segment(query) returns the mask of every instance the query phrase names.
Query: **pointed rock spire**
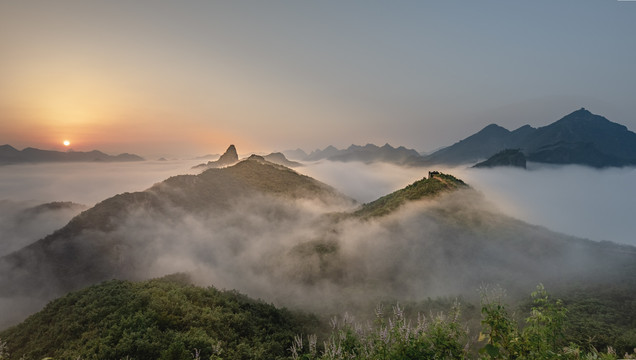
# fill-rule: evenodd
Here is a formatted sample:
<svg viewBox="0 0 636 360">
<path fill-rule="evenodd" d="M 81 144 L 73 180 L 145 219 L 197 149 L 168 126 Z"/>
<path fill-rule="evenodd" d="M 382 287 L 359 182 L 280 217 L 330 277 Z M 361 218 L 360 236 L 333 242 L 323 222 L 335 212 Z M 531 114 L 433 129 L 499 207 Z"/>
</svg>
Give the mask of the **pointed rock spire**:
<svg viewBox="0 0 636 360">
<path fill-rule="evenodd" d="M 238 155 L 236 149 L 234 145 L 230 145 L 227 149 L 225 153 L 216 161 L 216 165 L 220 166 L 224 166 L 233 164 L 239 161 Z"/>
</svg>

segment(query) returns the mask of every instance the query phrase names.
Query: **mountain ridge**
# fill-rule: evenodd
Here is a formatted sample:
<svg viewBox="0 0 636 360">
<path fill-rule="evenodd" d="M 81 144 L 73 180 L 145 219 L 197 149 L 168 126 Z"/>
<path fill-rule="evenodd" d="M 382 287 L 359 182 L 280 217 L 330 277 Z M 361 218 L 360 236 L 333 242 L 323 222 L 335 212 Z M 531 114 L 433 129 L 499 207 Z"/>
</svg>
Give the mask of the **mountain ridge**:
<svg viewBox="0 0 636 360">
<path fill-rule="evenodd" d="M 445 174 L 435 171 L 430 171 L 428 179 L 425 177 L 403 188 L 363 205 L 357 210 L 350 215 L 362 218 L 366 218 L 383 216 L 389 214 L 408 202 L 433 197 L 442 193 L 464 188 L 469 188 L 467 184 L 451 175 Z"/>
<path fill-rule="evenodd" d="M 478 132 L 452 145 L 425 157 L 422 162 L 432 164 L 441 163 L 453 165 L 467 164 L 480 161 L 508 148 L 516 148 L 521 150 L 528 160 L 542 163 L 561 164 L 577 164 L 595 167 L 622 166 L 636 165 L 636 133 L 628 130 L 626 126 L 612 122 L 600 115 L 596 115 L 585 109 L 581 108 L 546 126 L 535 128 L 525 125 L 511 132 L 504 128 L 493 124 L 487 126 Z"/>
<path fill-rule="evenodd" d="M 366 163 L 381 162 L 386 162 L 401 165 L 408 165 L 417 161 L 422 156 L 415 150 L 404 147 L 405 146 L 394 147 L 387 143 L 382 146 L 378 146 L 374 144 L 369 143 L 363 146 L 352 144 L 346 149 L 338 149 L 331 145 L 322 150 L 318 149 L 312 152 L 300 160 L 307 161 L 314 161 L 325 160 L 345 162 L 358 161 Z"/>
<path fill-rule="evenodd" d="M 489 168 L 503 166 L 512 167 L 516 167 L 526 169 L 526 158 L 524 154 L 518 149 L 506 149 L 497 153 L 486 160 L 478 163 L 473 166 L 473 168 Z"/>
<path fill-rule="evenodd" d="M 31 290 L 46 289 L 48 285 L 58 286 L 66 290 L 78 288 L 73 282 L 84 285 L 114 277 L 122 276 L 124 267 L 118 259 L 122 250 L 120 245 L 121 239 L 110 235 L 137 213 L 146 217 L 171 219 L 175 214 L 206 211 L 212 214 L 221 214 L 239 199 L 265 195 L 289 199 L 316 199 L 327 204 L 354 204 L 352 200 L 325 184 L 280 165 L 269 162 L 258 156 L 253 156 L 230 167 L 209 169 L 197 175 L 177 175 L 156 184 L 144 191 L 119 194 L 102 201 L 71 219 L 67 225 L 40 240 L 6 256 L 0 257 L 0 268 L 22 267 L 31 264 L 32 274 L 21 274 L 32 280 Z M 43 283 L 37 274 L 57 274 L 59 284 Z M 20 282 L 4 283 L 0 280 L 2 288 L 16 292 Z M 81 240 L 87 237 L 100 242 L 94 246 Z M 84 265 L 69 260 L 76 258 L 83 259 Z M 61 257 L 66 261 L 49 261 Z M 128 267 L 137 265 L 131 262 Z"/>
<path fill-rule="evenodd" d="M 193 169 L 202 169 L 219 168 L 236 164 L 239 160 L 238 154 L 235 146 L 232 143 L 221 156 L 216 160 L 212 160 L 205 163 L 193 166 Z"/>
<path fill-rule="evenodd" d="M 541 282 L 552 287 L 588 284 L 636 285 L 636 248 L 575 238 L 513 219 L 490 207 L 482 195 L 451 175 L 431 172 L 428 177 L 367 204 L 359 206 L 329 186 L 286 167 L 272 163 L 257 154 L 232 166 L 208 170 L 196 175 L 178 175 L 156 184 L 144 191 L 120 194 L 105 200 L 75 217 L 64 227 L 26 247 L 0 258 L 0 296 L 52 297 L 108 279 L 140 280 L 176 272 L 191 271 L 204 282 L 213 282 L 217 287 L 236 288 L 252 296 L 287 305 L 302 303 L 319 310 L 337 304 L 379 300 L 388 292 L 398 298 L 420 298 L 428 296 L 457 296 L 483 283 L 499 283 L 515 294 Z"/>
<path fill-rule="evenodd" d="M 208 162 L 193 166 L 193 169 L 206 169 L 227 167 L 235 164 L 240 161 L 235 145 L 230 145 L 227 149 L 217 160 L 209 161 Z M 288 160 L 282 152 L 274 152 L 262 157 L 263 159 L 272 163 L 288 167 L 299 167 L 304 165 L 300 163 Z"/>
<path fill-rule="evenodd" d="M 632 166 L 636 165 L 636 134 L 623 125 L 613 122 L 602 116 L 594 114 L 582 107 L 549 124 L 536 128 L 526 124 L 512 131 L 493 123 L 489 124 L 477 132 L 448 146 L 443 147 L 429 154 L 423 155 L 414 150 L 400 146 L 395 148 L 387 144 L 380 146 L 369 144 L 362 146 L 353 144 L 343 150 L 330 145 L 323 149 L 317 149 L 308 154 L 300 149 L 286 152 L 302 161 L 316 161 L 325 160 L 346 162 L 355 161 L 367 163 L 384 162 L 413 167 L 428 167 L 438 165 L 448 165 L 452 166 L 474 164 L 485 160 L 498 153 L 507 149 L 519 149 L 528 161 L 553 164 L 574 164 L 590 166 L 595 168 Z"/>
<path fill-rule="evenodd" d="M 94 150 L 86 152 L 74 151 L 70 150 L 66 152 L 51 150 L 44 150 L 28 147 L 20 151 L 6 143 L 5 145 L 0 146 L 0 165 L 27 163 L 58 162 L 122 162 L 145 161 L 142 157 L 134 154 L 124 153 L 117 155 L 109 155 L 98 150 Z"/>
</svg>

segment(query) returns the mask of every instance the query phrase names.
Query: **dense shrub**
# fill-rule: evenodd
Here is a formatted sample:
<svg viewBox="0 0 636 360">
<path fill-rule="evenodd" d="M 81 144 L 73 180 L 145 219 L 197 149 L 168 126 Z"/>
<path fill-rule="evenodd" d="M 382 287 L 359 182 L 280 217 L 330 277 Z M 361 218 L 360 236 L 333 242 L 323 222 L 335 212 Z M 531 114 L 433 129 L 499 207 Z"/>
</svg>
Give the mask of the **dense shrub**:
<svg viewBox="0 0 636 360">
<path fill-rule="evenodd" d="M 253 300 L 234 291 L 220 291 L 213 288 L 202 288 L 191 285 L 177 275 L 166 278 L 137 283 L 117 280 L 109 281 L 65 296 L 50 303 L 40 312 L 30 317 L 21 324 L 0 333 L 0 338 L 6 342 L 6 348 L 0 342 L 0 360 L 11 355 L 11 359 L 41 359 L 48 356 L 58 359 L 191 359 L 195 352 L 202 359 L 218 358 L 227 359 L 267 359 L 286 358 L 295 333 L 316 329 L 317 321 L 315 317 L 280 309 L 260 301 Z"/>
<path fill-rule="evenodd" d="M 551 299 L 544 287 L 540 284 L 532 295 L 532 305 L 528 315 L 521 326 L 502 300 L 501 291 L 487 291 L 483 293 L 482 304 L 482 327 L 476 342 L 472 343 L 467 329 L 459 323 L 459 305 L 453 306 L 448 315 L 439 314 L 426 317 L 418 315 L 416 323 L 406 319 L 402 308 L 396 305 L 393 309 L 393 317 L 385 318 L 381 307 L 376 313 L 376 322 L 372 325 L 363 325 L 356 323 L 347 315 L 341 320 L 332 320 L 333 331 L 320 352 L 317 346 L 317 338 L 311 335 L 305 343 L 302 337 L 297 336 L 290 350 L 294 359 L 313 360 L 367 359 L 371 360 L 388 359 L 458 359 L 478 358 L 482 360 L 542 360 L 551 359 L 584 360 L 598 359 L 613 360 L 619 359 L 615 350 L 609 346 L 603 353 L 592 347 L 587 350 L 582 350 L 580 344 L 566 343 L 566 325 L 567 311 L 562 301 Z M 621 358 L 632 359 L 636 356 L 625 354 Z M 470 346 L 479 350 L 471 353 Z"/>
<path fill-rule="evenodd" d="M 301 359 L 305 360 L 368 359 L 431 359 L 532 360 L 555 359 L 576 360 L 636 358 L 625 353 L 633 351 L 635 331 L 614 339 L 632 348 L 594 347 L 588 343 L 572 341 L 571 314 L 581 314 L 580 308 L 603 306 L 587 298 L 575 303 L 571 297 L 568 303 L 552 299 L 541 284 L 532 294 L 530 307 L 525 308 L 527 315 L 521 319 L 510 312 L 499 291 L 483 291 L 481 310 L 481 328 L 469 330 L 461 316 L 459 302 L 449 305 L 447 313 L 431 312 L 410 319 L 398 304 L 387 314 L 383 306 L 377 306 L 373 320 L 359 324 L 349 315 L 331 320 L 331 330 L 320 343 L 316 334 L 305 337 L 296 334 L 309 334 L 321 330 L 321 324 L 315 316 L 288 311 L 247 297 L 234 291 L 222 291 L 190 285 L 183 276 L 171 276 L 145 282 L 111 281 L 69 294 L 53 302 L 21 324 L 0 333 L 0 360 L 15 359 L 42 359 L 50 356 L 55 359 Z M 630 317 L 616 321 L 631 324 Z M 437 310 L 441 304 L 429 301 Z M 628 307 L 633 304 L 628 301 L 621 304 Z M 608 311 L 607 316 L 613 317 L 614 311 Z M 610 301 L 607 309 L 615 308 Z"/>
</svg>

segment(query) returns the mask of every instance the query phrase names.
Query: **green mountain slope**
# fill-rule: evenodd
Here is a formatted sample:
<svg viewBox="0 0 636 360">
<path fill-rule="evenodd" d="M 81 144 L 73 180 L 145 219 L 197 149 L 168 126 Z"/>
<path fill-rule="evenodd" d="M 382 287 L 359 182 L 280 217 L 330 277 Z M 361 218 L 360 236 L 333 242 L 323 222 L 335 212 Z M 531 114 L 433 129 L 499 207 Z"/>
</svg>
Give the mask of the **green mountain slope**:
<svg viewBox="0 0 636 360">
<path fill-rule="evenodd" d="M 278 308 L 260 301 L 253 300 L 234 291 L 220 291 L 213 288 L 202 288 L 190 285 L 184 276 L 173 275 L 165 278 L 136 283 L 116 280 L 105 282 L 67 295 L 49 303 L 45 308 L 22 323 L 0 333 L 0 338 L 7 343 L 11 358 L 41 359 L 48 356 L 57 359 L 189 359 L 198 351 L 201 359 L 270 359 L 287 358 L 294 335 L 309 332 L 308 326 L 315 330 L 317 320 L 313 317 Z"/>
<path fill-rule="evenodd" d="M 442 193 L 462 188 L 468 187 L 463 181 L 456 178 L 454 176 L 437 172 L 430 172 L 428 179 L 424 178 L 413 183 L 404 188 L 382 197 L 372 202 L 364 204 L 361 208 L 353 213 L 354 216 L 365 218 L 368 217 L 373 217 L 386 215 L 392 212 L 402 205 L 409 201 L 413 201 L 433 197 Z"/>
<path fill-rule="evenodd" d="M 0 333 L 0 358 L 7 359 L 123 359 L 291 359 L 293 343 L 299 352 L 307 354 L 312 351 L 305 340 L 305 349 L 299 349 L 294 337 L 298 335 L 318 334 L 316 353 L 323 353 L 323 340 L 327 340 L 325 322 L 310 314 L 278 308 L 234 291 L 220 291 L 212 287 L 204 288 L 191 285 L 185 275 L 179 274 L 142 282 L 112 280 L 58 298 L 20 324 Z M 567 346 L 584 350 L 613 348 L 617 354 L 631 353 L 636 344 L 634 288 L 627 291 L 604 286 L 591 289 L 578 289 L 560 294 L 565 315 L 557 325 L 558 333 L 545 333 L 541 336 L 520 338 L 530 348 L 537 348 L 549 337 L 557 342 L 554 346 L 561 351 Z M 395 331 L 391 342 L 397 341 L 406 346 L 417 346 L 420 340 L 437 339 L 438 344 L 456 342 L 459 353 L 458 359 L 476 358 L 476 350 L 485 346 L 487 341 L 470 340 L 462 334 L 467 325 L 468 334 L 485 334 L 489 327 L 479 321 L 493 312 L 479 314 L 478 303 L 472 303 L 449 298 L 428 299 L 424 301 L 402 303 L 401 310 L 393 312 L 394 330 L 416 330 L 409 325 L 417 313 L 428 317 L 428 326 L 418 327 L 423 338 L 404 337 L 404 332 Z M 540 316 L 544 325 L 550 326 L 549 319 L 554 319 L 554 296 L 548 301 L 532 302 L 527 298 L 515 304 L 492 298 L 490 304 L 497 307 L 497 314 L 507 317 L 514 324 L 524 324 L 529 316 Z M 351 326 L 351 335 L 356 334 L 362 338 L 343 346 L 354 347 L 374 338 L 365 339 L 362 334 L 373 329 L 367 324 L 357 327 L 351 323 L 352 316 L 349 321 L 338 326 Z M 386 318 L 380 315 L 374 322 L 379 337 L 386 329 Z M 343 340 L 337 328 L 331 332 L 337 342 L 326 341 L 331 349 Z M 429 345 L 412 353 L 421 355 L 436 351 Z M 394 358 L 404 350 L 391 346 Z M 358 315 L 368 310 L 348 308 Z M 530 310 L 541 305 L 546 312 Z M 376 353 L 371 346 L 371 352 L 381 357 L 382 347 Z M 443 317 L 441 312 L 449 312 L 455 316 Z M 608 355 L 607 360 L 623 357 Z M 533 357 L 544 359 L 546 355 Z"/>
</svg>

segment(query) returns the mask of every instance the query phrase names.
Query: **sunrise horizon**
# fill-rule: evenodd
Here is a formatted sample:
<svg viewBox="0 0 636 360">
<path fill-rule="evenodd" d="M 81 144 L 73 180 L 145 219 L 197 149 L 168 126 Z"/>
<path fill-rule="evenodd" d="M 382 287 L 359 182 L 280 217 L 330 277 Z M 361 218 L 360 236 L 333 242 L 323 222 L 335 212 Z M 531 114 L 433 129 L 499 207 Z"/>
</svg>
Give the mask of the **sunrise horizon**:
<svg viewBox="0 0 636 360">
<path fill-rule="evenodd" d="M 487 1 L 478 3 L 406 2 L 400 4 L 355 2 L 290 3 L 286 2 L 191 3 L 187 6 L 168 1 L 141 1 L 122 3 L 27 0 L 0 3 L 0 21 L 5 29 L 0 36 L 4 55 L 0 60 L 0 142 L 23 148 L 65 149 L 61 141 L 69 139 L 74 150 L 140 153 L 147 156 L 166 154 L 184 156 L 217 152 L 233 142 L 249 153 L 300 148 L 309 151 L 331 145 L 341 148 L 352 144 L 389 143 L 427 152 L 454 143 L 493 122 L 511 130 L 526 124 L 536 127 L 546 125 L 581 107 L 636 130 L 636 104 L 632 101 L 635 48 L 625 46 L 634 30 L 636 8 L 629 2 L 596 2 L 556 3 L 548 1 L 509 3 Z"/>
</svg>

